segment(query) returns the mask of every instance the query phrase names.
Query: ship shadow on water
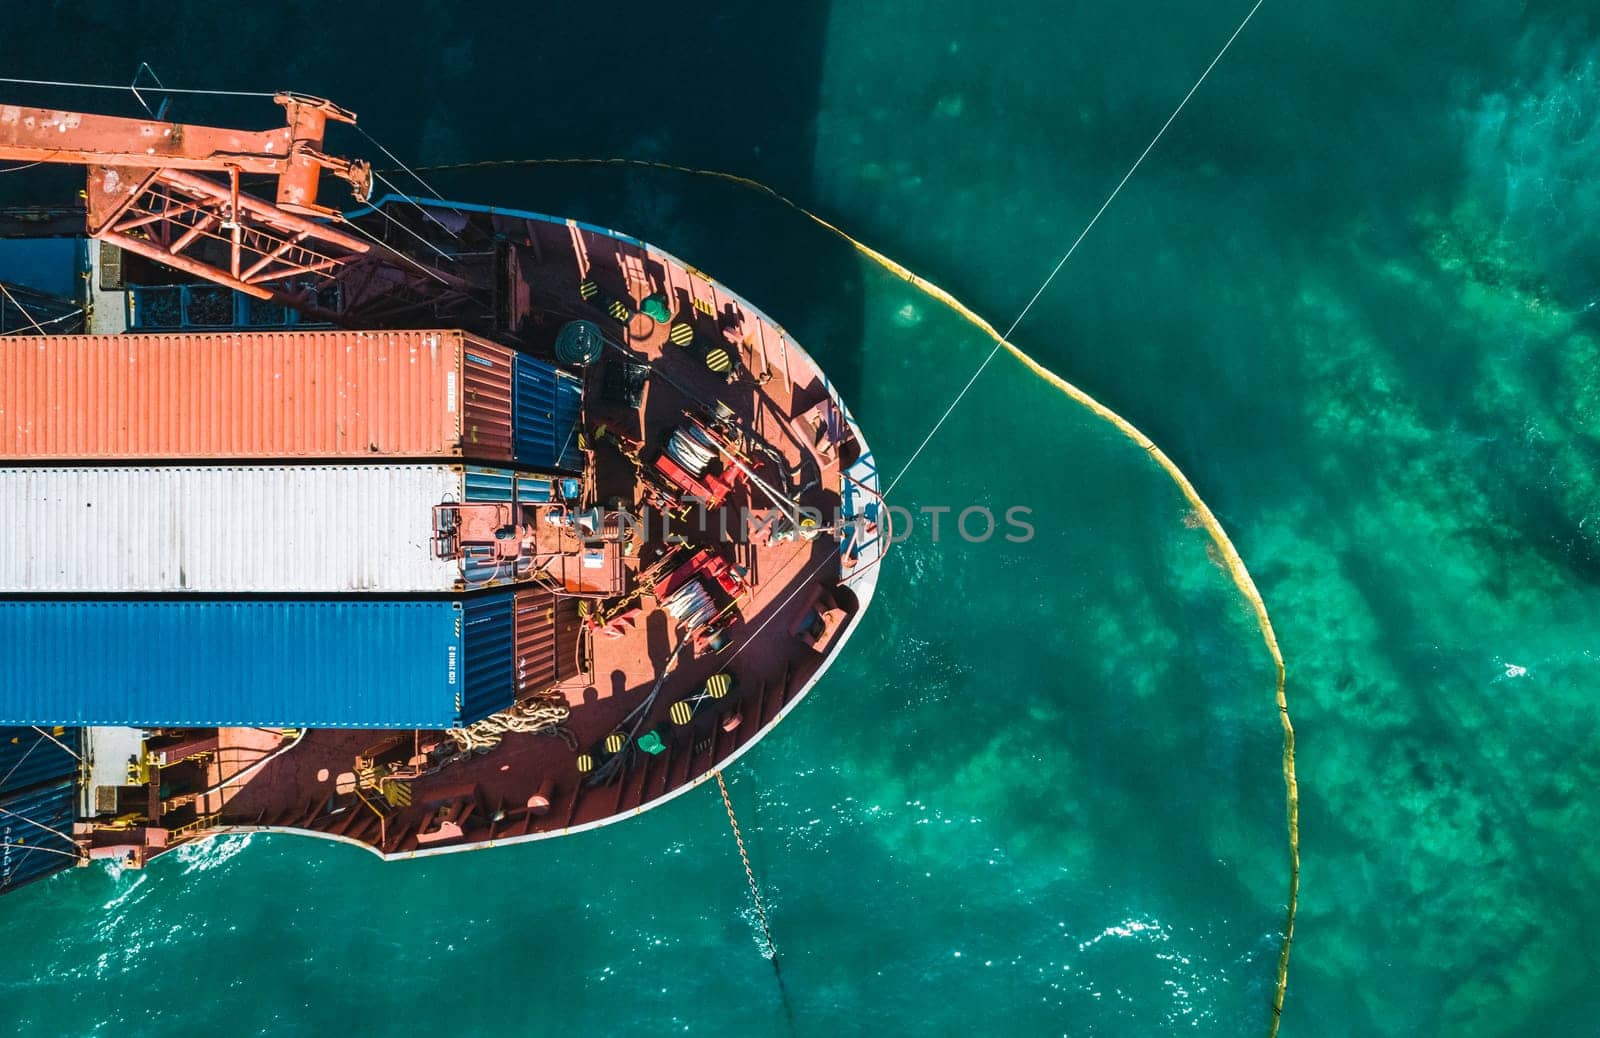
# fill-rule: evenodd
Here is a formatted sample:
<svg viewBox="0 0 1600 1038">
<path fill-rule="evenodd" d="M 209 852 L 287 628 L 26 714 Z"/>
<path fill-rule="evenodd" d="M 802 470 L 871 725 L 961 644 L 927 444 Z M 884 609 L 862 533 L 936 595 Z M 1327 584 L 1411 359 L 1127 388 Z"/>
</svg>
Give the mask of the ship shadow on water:
<svg viewBox="0 0 1600 1038">
<path fill-rule="evenodd" d="M 624 3 L 607 15 L 613 45 L 602 58 L 595 52 L 596 26 L 588 19 L 523 10 L 510 17 L 503 38 L 471 41 L 472 53 L 508 52 L 477 65 L 462 90 L 415 91 L 421 118 L 399 110 L 391 136 L 405 142 L 424 165 L 551 159 L 632 159 L 730 173 L 768 185 L 800 202 L 815 201 L 816 127 L 829 18 L 828 3 L 747 8 L 724 14 L 684 13 L 654 5 Z M 444 196 L 582 219 L 648 241 L 711 275 L 790 331 L 835 382 L 847 404 L 861 399 L 862 264 L 849 245 L 819 231 L 788 208 L 744 186 L 668 170 L 615 165 L 540 165 L 531 163 L 433 171 L 424 176 Z M 490 118 L 477 102 L 481 96 L 516 99 Z M 527 56 L 511 55 L 531 39 L 539 42 Z"/>
<path fill-rule="evenodd" d="M 129 82 L 141 60 L 172 86 L 256 91 L 286 89 L 326 97 L 359 113 L 361 127 L 411 166 L 512 159 L 634 158 L 726 171 L 766 183 L 801 202 L 814 201 L 816 122 L 830 13 L 828 3 L 685 8 L 626 0 L 604 6 L 483 4 L 467 9 L 446 0 L 341 5 L 338 31 L 309 31 L 303 18 L 287 9 L 262 8 L 230 12 L 230 37 L 250 44 L 218 50 L 172 30 L 214 21 L 214 7 L 143 0 L 134 3 L 40 10 L 30 14 L 30 32 L 0 38 L 0 63 L 15 77 L 105 83 Z M 793 212 L 731 184 L 701 183 L 680 174 L 609 167 L 513 167 L 423 174 L 446 198 L 575 217 L 646 239 L 712 275 L 789 329 L 831 376 L 848 404 L 860 400 L 861 267 L 851 248 L 805 225 Z M 173 95 L 168 116 L 178 121 L 244 126 L 273 126 L 280 111 L 265 98 Z M 7 86 L 6 101 L 132 116 L 144 114 L 131 93 Z M 0 204 L 75 200 L 83 175 L 68 166 L 8 174 L 0 184 Z M 381 169 L 389 160 L 356 134 L 331 135 L 329 149 L 369 157 Z M 38 39 L 73 39 L 70 60 L 30 45 Z M 425 193 L 404 175 L 390 175 L 397 188 Z"/>
</svg>

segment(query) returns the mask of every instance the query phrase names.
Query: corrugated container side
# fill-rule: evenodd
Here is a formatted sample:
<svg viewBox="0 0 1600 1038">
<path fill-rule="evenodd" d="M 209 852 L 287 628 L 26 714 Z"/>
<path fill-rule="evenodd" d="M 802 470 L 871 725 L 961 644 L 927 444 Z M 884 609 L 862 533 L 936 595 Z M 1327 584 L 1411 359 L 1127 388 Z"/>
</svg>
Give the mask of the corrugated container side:
<svg viewBox="0 0 1600 1038">
<path fill-rule="evenodd" d="M 549 466 L 556 456 L 555 429 L 556 382 L 553 365 L 520 354 L 515 359 L 514 379 L 515 459 L 521 464 Z"/>
<path fill-rule="evenodd" d="M 556 597 L 551 591 L 540 588 L 517 592 L 515 599 L 515 632 L 516 636 L 515 671 L 515 695 L 520 698 L 546 690 L 556 683 Z"/>
<path fill-rule="evenodd" d="M 404 331 L 327 330 L 0 338 L 0 457 L 75 460 L 312 458 L 353 457 L 470 457 L 510 461 L 512 352 L 452 330 Z"/>
<path fill-rule="evenodd" d="M 516 500 L 523 503 L 548 503 L 554 500 L 554 477 L 544 475 L 518 474 L 516 478 Z"/>
<path fill-rule="evenodd" d="M 442 501 L 460 501 L 465 490 L 462 467 L 457 465 L 354 464 L 291 466 L 0 468 L 0 593 L 230 592 L 416 592 L 456 590 L 461 570 L 455 562 L 435 558 L 430 548 L 433 508 Z M 513 475 L 504 470 L 484 470 L 484 479 L 511 486 Z"/>
<path fill-rule="evenodd" d="M 475 599 L 471 625 L 462 602 L 413 600 L 0 600 L 0 643 L 11 647 L 0 659 L 0 723 L 11 725 L 258 726 L 358 728 L 447 728 L 462 724 L 468 710 L 493 712 L 510 698 L 510 593 Z"/>
<path fill-rule="evenodd" d="M 76 815 L 77 785 L 75 776 L 32 791 L 0 798 L 0 893 L 7 893 L 25 884 L 73 866 L 77 848 L 69 837 Z"/>
<path fill-rule="evenodd" d="M 579 611 L 580 599 L 569 596 L 556 598 L 554 612 L 556 631 L 556 658 L 557 679 L 563 681 L 577 676 L 581 670 L 575 650 L 578 638 L 578 632 L 584 620 Z"/>
<path fill-rule="evenodd" d="M 28 726 L 0 728 L 0 798 L 56 780 L 76 776 L 81 748 L 81 728 L 62 728 L 58 731 L 47 728 L 41 730 Z"/>
<path fill-rule="evenodd" d="M 513 400 L 514 353 L 508 349 L 469 335 L 463 337 L 461 369 L 462 405 L 461 453 L 463 457 L 486 461 L 509 461 L 514 459 Z"/>
<path fill-rule="evenodd" d="M 552 467 L 576 473 L 583 470 L 583 457 L 578 444 L 578 425 L 581 419 L 582 385 L 580 381 L 565 372 L 558 372 L 555 417 L 558 447 Z"/>
<path fill-rule="evenodd" d="M 465 653 L 464 685 L 459 712 L 464 723 L 471 723 L 508 708 L 513 700 L 513 654 L 515 641 L 513 595 L 502 594 L 486 598 L 467 599 L 462 605 Z"/>
<path fill-rule="evenodd" d="M 577 448 L 577 424 L 580 417 L 582 386 L 576 378 L 560 371 L 547 362 L 519 354 L 515 359 L 514 389 L 515 393 L 514 423 L 516 431 L 515 458 L 518 463 L 540 468 L 552 468 L 576 471 L 581 470 L 581 457 Z"/>
<path fill-rule="evenodd" d="M 464 498 L 465 502 L 484 503 L 510 502 L 514 500 L 516 484 L 516 474 L 508 470 L 473 467 L 468 467 L 465 472 L 464 489 Z"/>
</svg>

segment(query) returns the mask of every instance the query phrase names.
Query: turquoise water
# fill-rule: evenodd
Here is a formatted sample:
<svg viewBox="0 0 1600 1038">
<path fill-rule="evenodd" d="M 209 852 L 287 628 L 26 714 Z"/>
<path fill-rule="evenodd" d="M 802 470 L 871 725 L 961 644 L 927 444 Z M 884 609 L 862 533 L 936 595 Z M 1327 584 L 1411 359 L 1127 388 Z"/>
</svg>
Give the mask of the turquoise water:
<svg viewBox="0 0 1600 1038">
<path fill-rule="evenodd" d="M 1251 617 L 1170 483 L 1137 449 L 1002 354 L 899 487 L 901 504 L 1031 506 L 1039 536 L 1025 545 L 914 538 L 888 559 L 866 624 L 811 699 L 729 774 L 780 949 L 781 987 L 765 958 L 720 802 L 704 790 L 626 824 L 564 841 L 399 865 L 306 839 L 226 839 L 171 855 L 143 873 L 69 872 L 0 902 L 0 991 L 16 1032 L 152 1034 L 176 1019 L 202 1031 L 315 1035 L 382 1024 L 467 1033 L 678 1030 L 707 1034 L 1250 1034 L 1264 1032 L 1288 876 L 1271 667 Z M 1183 467 L 1232 534 L 1274 614 L 1300 740 L 1303 894 L 1283 1032 L 1287 1035 L 1593 1033 L 1600 710 L 1594 696 L 1600 547 L 1594 471 L 1600 438 L 1600 250 L 1591 228 L 1600 197 L 1600 44 L 1583 5 L 1301 6 L 1268 3 L 1016 335 L 1022 348 L 1138 423 Z M 425 162 L 560 155 L 626 155 L 728 169 L 772 183 L 1007 324 L 1247 9 L 1138 1 L 1123 5 L 834 3 L 791 14 L 513 13 L 464 25 L 447 3 L 409 5 L 426 31 L 376 11 L 332 41 L 297 38 L 291 13 L 244 17 L 248 55 L 220 60 L 211 21 L 184 21 L 168 4 L 40 15 L 40 31 L 74 39 L 73 57 L 50 60 L 14 36 L 0 44 L 8 74 L 111 80 L 144 57 L 171 82 L 246 88 L 288 84 L 348 103 L 389 147 Z M 838 378 L 886 467 L 896 470 L 989 347 L 973 329 L 779 205 L 738 188 L 660 173 L 542 168 L 434 174 L 446 194 L 567 214 L 640 233 L 720 277 L 789 326 Z M 195 102 L 180 115 L 254 120 L 260 108 Z"/>
</svg>

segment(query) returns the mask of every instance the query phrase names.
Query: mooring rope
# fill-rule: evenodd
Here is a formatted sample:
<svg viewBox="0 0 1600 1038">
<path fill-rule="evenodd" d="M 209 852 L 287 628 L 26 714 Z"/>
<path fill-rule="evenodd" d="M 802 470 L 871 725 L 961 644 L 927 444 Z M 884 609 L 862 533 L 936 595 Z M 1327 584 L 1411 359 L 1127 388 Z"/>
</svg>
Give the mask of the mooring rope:
<svg viewBox="0 0 1600 1038">
<path fill-rule="evenodd" d="M 84 857 L 83 852 L 71 852 L 36 844 L 0 842 L 0 849 L 7 850 L 18 850 L 26 852 L 41 851 L 56 854 L 77 861 L 82 861 Z"/>
<path fill-rule="evenodd" d="M 551 733 L 560 729 L 570 716 L 570 707 L 564 695 L 558 691 L 550 690 L 515 704 L 507 710 L 489 716 L 468 726 L 448 729 L 445 733 L 456 745 L 463 756 L 478 752 L 485 752 L 500 745 L 505 735 L 510 733 L 533 734 Z"/>
<path fill-rule="evenodd" d="M 715 775 L 745 872 L 766 946 L 766 956 L 777 966 L 777 952 L 758 886 L 742 836 L 740 828 L 722 772 L 718 770 Z"/>
<path fill-rule="evenodd" d="M 0 815 L 10 817 L 60 838 L 68 844 L 76 848 L 77 844 L 72 836 L 47 824 L 40 822 L 26 815 L 0 806 Z M 82 856 L 87 853 L 80 851 L 76 856 Z"/>
<path fill-rule="evenodd" d="M 9 300 L 18 311 L 29 323 L 38 334 L 42 336 L 47 334 L 26 308 L 21 305 L 7 288 L 4 283 L 0 283 L 0 294 L 4 295 L 5 299 Z"/>
<path fill-rule="evenodd" d="M 133 84 L 110 84 L 68 81 L 28 79 L 9 77 L 0 77 L 0 83 L 40 86 L 123 91 L 133 90 Z M 276 96 L 274 92 L 228 90 L 156 86 L 151 89 L 170 94 L 201 95 L 258 98 L 272 98 Z"/>
<path fill-rule="evenodd" d="M 1175 108 L 1057 262 L 1002 335 L 995 335 L 995 344 L 934 424 L 881 495 L 887 497 L 920 456 L 986 369 L 1000 349 L 1021 324 L 1123 189 L 1128 183 L 1254 16 L 1264 0 L 1257 0 Z"/>
<path fill-rule="evenodd" d="M 1276 674 L 1275 693 L 1283 736 L 1282 760 L 1290 867 L 1285 925 L 1276 971 L 1269 1038 L 1277 1037 L 1285 995 L 1299 891 L 1298 788 L 1295 769 L 1295 738 L 1286 696 L 1286 668 L 1267 607 L 1240 555 L 1222 525 L 1178 466 L 1131 422 L 1052 371 L 1005 338 L 991 323 L 943 288 L 905 267 L 764 183 L 740 175 L 651 160 L 620 158 L 536 158 L 480 161 L 419 167 L 419 172 L 446 172 L 480 168 L 564 165 L 585 166 L 615 166 L 654 169 L 722 180 L 768 195 L 852 246 L 862 256 L 953 310 L 1025 365 L 1029 370 L 1110 424 L 1149 455 L 1179 488 L 1217 548 L 1237 589 L 1250 602 Z"/>
<path fill-rule="evenodd" d="M 34 725 L 33 730 L 72 757 L 81 764 L 84 763 L 84 758 L 42 727 Z"/>
</svg>

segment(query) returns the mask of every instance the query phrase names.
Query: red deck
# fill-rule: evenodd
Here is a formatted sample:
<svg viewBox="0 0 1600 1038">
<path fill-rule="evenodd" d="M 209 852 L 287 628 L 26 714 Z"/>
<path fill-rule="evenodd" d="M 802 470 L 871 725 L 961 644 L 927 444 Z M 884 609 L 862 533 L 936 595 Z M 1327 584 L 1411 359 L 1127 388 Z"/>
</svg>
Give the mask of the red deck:
<svg viewBox="0 0 1600 1038">
<path fill-rule="evenodd" d="M 418 749 L 438 740 L 437 733 L 319 730 L 279 740 L 254 730 L 221 730 L 219 751 L 190 759 L 191 778 L 169 773 L 166 803 L 152 796 L 151 828 L 172 844 L 231 828 L 284 828 L 355 840 L 387 854 L 407 854 L 558 834 L 624 817 L 698 782 L 760 737 L 809 686 L 847 635 L 872 591 L 876 550 L 841 564 L 840 533 L 825 528 L 842 507 L 843 470 L 855 465 L 865 449 L 813 361 L 774 324 L 701 274 L 637 243 L 568 223 L 495 215 L 493 232 L 519 242 L 509 255 L 512 327 L 531 349 L 550 350 L 558 330 L 570 319 L 593 320 L 613 343 L 602 361 L 587 366 L 583 428 L 589 431 L 586 504 L 638 513 L 650 494 L 624 450 L 638 444 L 646 469 L 688 411 L 727 409 L 758 479 L 823 515 L 824 533 L 777 542 L 740 532 L 742 509 L 769 509 L 767 496 L 730 465 L 723 473 L 721 509 L 674 524 L 671 531 L 713 551 L 722 582 L 701 577 L 720 607 L 737 598 L 720 652 L 699 632 L 688 633 L 652 594 L 605 598 L 619 583 L 627 596 L 639 591 L 639 577 L 669 549 L 656 522 L 587 563 L 564 544 L 576 539 L 532 523 L 553 581 L 586 594 L 558 599 L 532 668 L 558 676 L 554 688 L 571 708 L 560 734 L 506 733 L 497 747 L 415 777 Z M 653 755 L 631 740 L 619 765 L 604 782 L 605 738 L 642 704 L 665 670 L 659 693 L 632 734 L 659 733 L 662 746 Z M 614 392 L 623 361 L 650 367 L 640 407 L 629 406 Z M 672 705 L 699 692 L 719 673 L 733 678 L 727 696 L 700 698 L 688 723 L 674 723 Z M 397 779 L 358 774 L 358 755 L 395 762 Z M 579 611 L 613 614 L 608 630 L 584 634 Z M 650 295 L 663 296 L 672 318 L 657 322 L 639 309 Z M 687 323 L 695 334 L 688 348 L 670 340 L 673 328 Z M 116 846 L 129 838 L 102 830 L 94 842 Z M 857 517 L 857 541 L 873 541 L 868 523 Z M 859 517 L 864 503 L 858 492 L 843 511 Z M 587 778 L 579 769 L 582 754 L 596 767 Z"/>
</svg>

